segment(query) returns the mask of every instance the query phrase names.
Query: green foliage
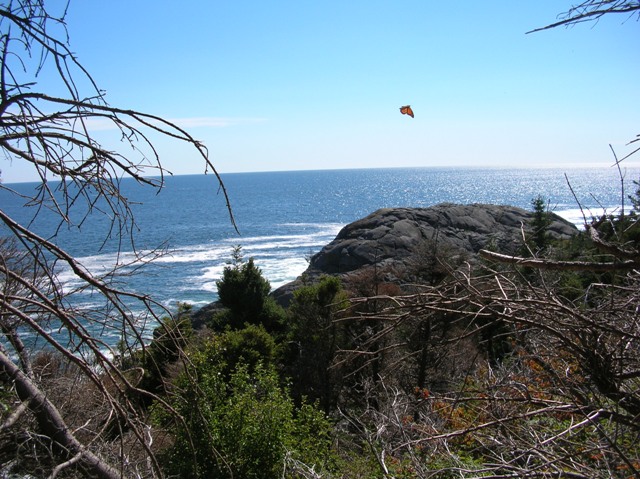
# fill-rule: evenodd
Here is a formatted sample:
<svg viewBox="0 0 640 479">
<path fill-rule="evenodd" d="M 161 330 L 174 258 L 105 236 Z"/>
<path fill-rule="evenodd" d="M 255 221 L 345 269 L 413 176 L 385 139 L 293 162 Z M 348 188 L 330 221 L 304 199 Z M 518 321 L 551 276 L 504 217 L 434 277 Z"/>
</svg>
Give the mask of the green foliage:
<svg viewBox="0 0 640 479">
<path fill-rule="evenodd" d="M 302 287 L 295 291 L 289 310 L 288 331 L 288 353 L 286 374 L 292 379 L 293 395 L 299 402 L 303 396 L 318 400 L 327 413 L 335 403 L 338 384 L 337 372 L 329 370 L 336 351 L 344 342 L 344 328 L 333 321 L 337 312 L 345 306 L 346 295 L 338 278 L 326 277 L 316 284 Z"/>
<path fill-rule="evenodd" d="M 9 414 L 12 408 L 11 404 L 14 399 L 13 391 L 4 382 L 0 384 L 0 421 L 4 422 L 5 419 L 5 415 Z"/>
<path fill-rule="evenodd" d="M 256 267 L 252 258 L 248 262 L 237 265 L 225 267 L 222 279 L 217 281 L 217 285 L 220 302 L 226 307 L 230 309 L 236 322 L 232 327 L 242 326 L 247 321 L 253 322 L 262 311 L 264 301 L 270 291 L 270 283 L 263 277 L 260 269 Z"/>
<path fill-rule="evenodd" d="M 338 311 L 345 306 L 346 294 L 343 289 L 341 282 L 338 278 L 331 276 L 324 277 L 316 284 L 304 286 L 295 291 L 293 300 L 289 309 L 290 316 L 303 316 L 307 318 L 314 318 L 318 320 L 322 317 L 325 321 L 329 319 Z"/>
<path fill-rule="evenodd" d="M 214 433 L 219 419 L 216 412 L 224 403 L 227 392 L 226 384 L 223 379 L 218 349 L 212 341 L 208 341 L 203 348 L 190 354 L 191 365 L 176 381 L 174 388 L 176 392 L 169 400 L 171 406 L 180 414 L 182 421 L 176 423 L 173 418 L 160 403 L 154 404 L 152 417 L 156 425 L 170 430 L 174 436 L 174 442 L 160 457 L 164 469 L 167 474 L 180 477 L 207 478 L 207 473 L 221 467 L 222 458 L 216 449 L 216 437 Z"/>
<path fill-rule="evenodd" d="M 551 222 L 551 218 L 548 209 L 548 202 L 542 196 L 538 195 L 536 198 L 532 199 L 533 217 L 530 225 L 532 230 L 532 235 L 531 239 L 534 247 L 534 252 L 536 253 L 545 249 L 549 245 L 550 241 L 548 233 L 548 229 Z"/>
<path fill-rule="evenodd" d="M 260 325 L 249 325 L 241 330 L 230 330 L 221 335 L 219 343 L 222 351 L 221 355 L 228 371 L 234 371 L 239 364 L 245 364 L 249 371 L 253 371 L 260 364 L 269 367 L 274 361 L 276 350 L 276 343 L 272 336 Z"/>
<path fill-rule="evenodd" d="M 224 268 L 222 279 L 216 282 L 220 302 L 227 310 L 216 317 L 211 325 L 214 329 L 219 330 L 226 328 L 235 329 L 241 329 L 247 324 L 263 324 L 268 331 L 278 330 L 281 326 L 281 322 L 285 312 L 268 296 L 271 289 L 269 281 L 263 277 L 262 272 L 254 263 L 253 258 L 244 263 L 241 253 L 241 249 L 238 245 L 233 252 L 231 265 Z"/>
<path fill-rule="evenodd" d="M 619 215 L 604 215 L 598 219 L 598 232 L 602 240 L 615 243 L 626 249 L 633 248 L 637 250 L 640 246 L 640 224 L 638 215 L 635 210 L 625 216 Z"/>
<path fill-rule="evenodd" d="M 211 341 L 205 348 L 192 355 L 193 370 L 188 371 L 188 376 L 197 378 L 197 386 L 187 378 L 187 372 L 179 381 L 175 390 L 181 392 L 172 399 L 172 404 L 184 418 L 185 422 L 176 426 L 174 445 L 162 455 L 167 474 L 187 478 L 244 478 L 267 479 L 281 477 L 285 457 L 287 453 L 313 464 L 326 464 L 330 455 L 330 423 L 309 404 L 297 412 L 290 397 L 280 386 L 280 381 L 274 369 L 257 364 L 252 370 L 240 363 L 227 382 L 224 377 L 219 345 Z M 162 422 L 163 415 L 156 412 L 156 419 Z"/>
<path fill-rule="evenodd" d="M 275 477 L 281 468 L 282 460 L 286 451 L 287 436 L 291 433 L 293 412 L 291 402 L 287 401 L 278 384 L 278 377 L 272 372 L 268 372 L 258 369 L 255 376 L 250 376 L 246 368 L 241 367 L 231 379 L 230 386 L 230 397 L 217 411 L 219 418 L 217 434 L 219 438 L 218 450 L 226 457 L 227 467 L 235 473 L 230 477 Z"/>
<path fill-rule="evenodd" d="M 311 466 L 315 466 L 316 470 L 329 469 L 335 469 L 335 458 L 332 446 L 333 433 L 334 429 L 332 423 L 328 420 L 326 415 L 315 405 L 303 402 L 299 409 L 295 410 L 294 427 L 291 434 L 291 445 L 293 454 L 293 458 Z"/>
<path fill-rule="evenodd" d="M 191 308 L 189 305 L 181 304 L 176 315 L 172 317 L 165 317 L 160 320 L 159 326 L 154 329 L 152 341 L 145 347 L 121 359 L 123 369 L 142 368 L 144 372 L 138 387 L 141 389 L 155 393 L 159 393 L 163 390 L 168 368 L 179 358 L 193 337 L 193 330 L 191 325 L 190 312 Z M 146 396 L 138 398 L 143 404 L 148 405 L 149 398 Z"/>
<path fill-rule="evenodd" d="M 385 477 L 379 463 L 373 454 L 369 451 L 369 447 L 365 445 L 364 449 L 360 448 L 348 447 L 343 448 L 340 452 L 341 456 L 337 467 L 340 472 L 340 478 L 359 479 L 379 479 Z"/>
</svg>

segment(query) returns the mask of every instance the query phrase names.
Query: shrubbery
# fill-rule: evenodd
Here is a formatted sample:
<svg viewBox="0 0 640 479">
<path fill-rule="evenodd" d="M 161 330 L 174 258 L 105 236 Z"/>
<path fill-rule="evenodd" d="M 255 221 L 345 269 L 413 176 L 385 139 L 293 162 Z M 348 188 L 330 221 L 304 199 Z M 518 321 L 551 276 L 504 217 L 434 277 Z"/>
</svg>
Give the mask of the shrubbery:
<svg viewBox="0 0 640 479">
<path fill-rule="evenodd" d="M 223 372 L 225 365 L 217 342 L 210 342 L 207 346 L 192 357 L 192 365 L 176 383 L 176 392 L 170 403 L 184 418 L 183 424 L 163 424 L 171 427 L 176 441 L 163 455 L 167 472 L 177 477 L 192 478 L 228 477 L 261 478 L 267 479 L 281 477 L 287 454 L 321 468 L 330 460 L 330 425 L 322 414 L 308 404 L 296 410 L 290 397 L 281 386 L 279 377 L 273 368 L 256 364 L 251 372 L 245 364 L 238 364 L 227 381 Z M 162 413 L 156 416 L 162 424 Z"/>
<path fill-rule="evenodd" d="M 241 247 L 237 246 L 234 250 L 231 265 L 224 268 L 222 278 L 216 283 L 220 302 L 226 309 L 214 317 L 210 323 L 214 329 L 219 330 L 227 328 L 236 329 L 241 329 L 247 324 L 261 324 L 269 331 L 276 331 L 282 328 L 282 323 L 284 312 L 269 295 L 271 289 L 269 281 L 264 278 L 260 269 L 255 266 L 253 258 L 245 262 L 241 253 Z"/>
<path fill-rule="evenodd" d="M 323 413 L 300 394 L 293 400 L 289 393 L 289 378 L 282 374 L 282 361 L 292 354 L 287 352 L 293 343 L 299 343 L 316 325 L 300 320 L 283 323 L 280 310 L 270 306 L 269 285 L 251 259 L 244 263 L 238 247 L 234 252 L 234 262 L 228 267 L 218 284 L 221 302 L 227 309 L 215 316 L 212 323 L 215 329 L 205 337 L 184 346 L 181 350 L 186 359 L 181 373 L 174 377 L 167 396 L 152 406 L 156 427 L 167 430 L 173 443 L 162 452 L 162 464 L 169 475 L 188 478 L 229 477 L 258 478 L 295 477 L 295 471 L 302 467 L 312 467 L 317 471 L 329 468 L 336 462 L 331 446 L 332 426 Z M 299 308 L 311 308 L 315 313 L 311 316 L 325 318 L 322 327 L 329 326 L 334 301 L 341 291 L 340 283 L 332 279 L 297 294 Z M 147 349 L 149 353 L 164 351 L 163 359 L 155 360 L 160 364 L 169 356 L 162 340 L 164 336 L 158 334 Z M 183 421 L 175 422 L 172 415 L 166 414 L 167 407 L 178 412 Z M 330 362 L 326 361 L 322 364 L 314 364 L 318 371 L 327 370 Z M 299 369 L 292 383 L 311 370 Z M 323 344 L 310 344 L 310 354 L 317 345 L 320 352 Z"/>
</svg>

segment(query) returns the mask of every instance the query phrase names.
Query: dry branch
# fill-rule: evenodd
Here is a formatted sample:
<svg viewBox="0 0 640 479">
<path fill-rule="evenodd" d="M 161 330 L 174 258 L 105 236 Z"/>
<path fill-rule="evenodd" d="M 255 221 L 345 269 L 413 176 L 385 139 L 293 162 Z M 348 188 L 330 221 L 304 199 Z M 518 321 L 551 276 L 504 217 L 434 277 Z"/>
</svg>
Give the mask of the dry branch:
<svg viewBox="0 0 640 479">
<path fill-rule="evenodd" d="M 484 258 L 502 263 L 544 270 L 567 271 L 581 271 L 604 272 L 632 270 L 640 268 L 640 262 L 632 260 L 627 260 L 616 262 L 597 263 L 580 261 L 562 261 L 534 258 L 526 258 L 515 256 L 501 254 L 486 250 L 480 250 L 479 255 Z"/>
<path fill-rule="evenodd" d="M 573 7 L 559 17 L 562 19 L 548 25 L 532 30 L 526 33 L 533 33 L 564 26 L 574 25 L 580 23 L 592 21 L 596 21 L 603 16 L 614 13 L 625 14 L 632 16 L 640 10 L 640 3 L 636 0 L 587 0 Z"/>
<path fill-rule="evenodd" d="M 4 382 L 13 383 L 18 396 L 22 401 L 27 402 L 36 419 L 43 434 L 47 435 L 56 445 L 72 455 L 79 455 L 84 466 L 102 479 L 120 479 L 124 477 L 121 472 L 114 468 L 106 461 L 92 452 L 81 443 L 76 438 L 70 430 L 55 405 L 50 401 L 42 390 L 16 366 L 10 358 L 0 351 L 0 375 Z"/>
</svg>

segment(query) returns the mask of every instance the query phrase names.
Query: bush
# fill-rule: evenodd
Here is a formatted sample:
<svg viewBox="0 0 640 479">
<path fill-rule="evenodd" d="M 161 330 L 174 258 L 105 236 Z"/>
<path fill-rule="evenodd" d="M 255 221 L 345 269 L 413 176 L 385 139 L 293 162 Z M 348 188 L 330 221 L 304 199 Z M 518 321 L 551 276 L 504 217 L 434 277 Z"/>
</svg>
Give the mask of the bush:
<svg viewBox="0 0 640 479">
<path fill-rule="evenodd" d="M 192 356 L 193 369 L 186 371 L 176 384 L 176 395 L 171 399 L 172 406 L 184 417 L 184 423 L 173 425 L 174 445 L 163 454 L 163 463 L 168 474 L 186 478 L 249 478 L 262 479 L 282 477 L 283 465 L 287 455 L 319 465 L 327 463 L 330 449 L 329 423 L 314 407 L 306 405 L 297 411 L 288 393 L 281 388 L 278 376 L 272 367 L 266 367 L 259 363 L 252 370 L 241 362 L 232 373 L 229 380 L 225 380 L 222 341 L 215 339 Z M 162 424 L 164 416 L 157 406 L 155 418 Z M 192 384 L 195 377 L 198 384 Z"/>
<path fill-rule="evenodd" d="M 232 264 L 224 268 L 222 279 L 216 282 L 220 302 L 227 310 L 215 317 L 212 326 L 216 331 L 226 328 L 235 329 L 241 329 L 247 324 L 263 324 L 268 331 L 278 330 L 281 326 L 281 322 L 285 312 L 268 296 L 271 289 L 269 281 L 262 276 L 262 271 L 255 264 L 252 257 L 246 263 L 242 259 L 239 246 L 234 251 Z"/>
<path fill-rule="evenodd" d="M 329 370 L 337 350 L 346 343 L 344 326 L 334 323 L 336 313 L 345 306 L 346 294 L 342 288 L 340 280 L 334 277 L 325 277 L 318 284 L 303 287 L 295 291 L 293 300 L 289 309 L 288 352 L 286 374 L 292 378 L 294 398 L 299 401 L 304 397 L 319 400 L 324 410 L 328 412 L 335 406 L 340 385 L 338 370 Z"/>
<path fill-rule="evenodd" d="M 247 367 L 249 372 L 253 372 L 260 363 L 265 367 L 270 367 L 274 361 L 276 350 L 276 343 L 272 336 L 265 330 L 263 326 L 249 325 L 245 328 L 237 331 L 228 331 L 220 336 L 220 345 L 222 349 L 222 359 L 225 363 L 225 370 L 232 371 L 236 370 L 238 365 L 243 364 Z"/>
</svg>

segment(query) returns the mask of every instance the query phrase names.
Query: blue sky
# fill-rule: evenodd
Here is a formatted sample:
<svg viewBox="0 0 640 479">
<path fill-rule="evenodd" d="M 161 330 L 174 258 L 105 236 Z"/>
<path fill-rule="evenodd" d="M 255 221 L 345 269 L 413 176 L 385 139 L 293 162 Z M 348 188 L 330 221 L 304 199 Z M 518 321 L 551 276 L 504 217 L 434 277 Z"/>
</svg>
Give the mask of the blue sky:
<svg viewBox="0 0 640 479">
<path fill-rule="evenodd" d="M 640 132 L 640 22 L 620 15 L 606 17 L 597 22 L 526 35 L 529 30 L 549 24 L 572 4 L 567 0 L 511 0 L 447 2 L 426 0 L 370 1 L 243 1 L 75 0 L 69 7 L 68 27 L 72 49 L 104 91 L 111 105 L 160 115 L 183 125 L 209 148 L 211 158 L 220 172 L 415 166 L 495 166 L 518 167 L 612 164 L 611 143 L 621 157 L 631 149 L 625 144 Z M 175 174 L 201 173 L 205 168 L 192 151 L 161 140 L 162 163 Z M 35 180 L 28 171 L 1 160 L 3 182 Z M 399 114 L 399 107 L 411 103 L 415 119 Z"/>
</svg>

